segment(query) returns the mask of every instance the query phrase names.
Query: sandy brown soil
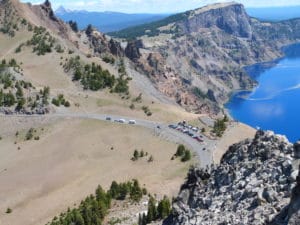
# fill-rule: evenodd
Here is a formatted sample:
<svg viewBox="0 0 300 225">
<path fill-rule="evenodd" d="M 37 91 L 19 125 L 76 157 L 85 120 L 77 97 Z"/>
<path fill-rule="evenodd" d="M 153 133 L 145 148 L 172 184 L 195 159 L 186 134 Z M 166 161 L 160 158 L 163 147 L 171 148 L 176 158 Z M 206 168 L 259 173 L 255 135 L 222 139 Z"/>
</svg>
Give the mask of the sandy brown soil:
<svg viewBox="0 0 300 225">
<path fill-rule="evenodd" d="M 92 120 L 63 120 L 42 118 L 12 119 L 0 116 L 0 136 L 4 139 L 0 140 L 0 225 L 43 225 L 56 215 L 77 203 L 88 195 L 93 193 L 98 184 L 108 188 L 112 180 L 121 181 L 136 178 L 153 194 L 175 196 L 186 175 L 189 165 L 170 159 L 176 150 L 176 145 L 165 141 L 155 136 L 152 131 L 137 127 L 124 126 Z M 83 91 L 79 85 L 72 82 L 70 76 L 65 74 L 60 64 L 65 58 L 77 55 L 59 54 L 52 53 L 45 56 L 37 56 L 27 49 L 18 54 L 13 53 L 16 47 L 30 38 L 31 33 L 24 36 L 18 35 L 12 39 L 0 35 L 1 49 L 0 58 L 16 58 L 17 62 L 22 62 L 25 80 L 30 81 L 37 87 L 50 86 L 52 97 L 62 92 L 71 103 L 71 108 L 54 108 L 58 111 L 67 110 L 74 112 L 83 112 L 119 115 L 168 123 L 173 123 L 184 120 L 195 121 L 199 115 L 188 113 L 178 106 L 161 101 L 157 97 L 159 93 L 154 94 L 151 87 L 146 93 L 143 86 L 147 87 L 151 84 L 141 85 L 145 80 L 134 80 L 130 82 L 130 99 L 123 99 L 119 96 L 111 93 L 107 90 L 95 92 Z M 224 137 L 216 147 L 215 154 L 215 161 L 219 160 L 229 145 L 242 139 L 253 135 L 254 131 L 248 127 L 241 125 L 228 129 Z M 154 156 L 154 162 L 149 164 L 145 159 L 134 163 L 130 159 L 135 149 L 147 151 Z M 37 128 L 40 141 L 23 141 L 26 131 L 32 127 Z M 95 58 L 89 59 L 82 55 L 82 59 L 86 61 L 95 61 L 115 75 L 118 69 Z M 136 96 L 143 92 L 142 103 L 134 103 L 136 107 L 133 111 L 129 107 Z M 149 107 L 153 115 L 148 118 L 140 108 L 145 105 Z M 12 214 L 4 214 L 8 207 L 12 208 Z M 16 131 L 20 131 L 20 137 L 15 137 Z M 76 102 L 80 107 L 74 107 Z"/>
<path fill-rule="evenodd" d="M 176 195 L 190 165 L 175 161 L 169 160 L 176 150 L 176 145 L 159 139 L 153 135 L 151 131 L 136 127 L 126 126 L 119 126 L 114 124 L 90 120 L 66 120 L 57 121 L 51 125 L 42 125 L 45 132 L 40 133 L 40 141 L 23 141 L 13 135 L 5 135 L 1 141 L 0 156 L 0 179 L 1 183 L 0 190 L 0 224 L 29 225 L 44 224 L 57 214 L 78 202 L 94 191 L 97 185 L 100 184 L 107 189 L 113 180 L 124 181 L 134 178 L 139 179 L 141 184 L 145 184 L 150 193 Z M 143 150 L 154 156 L 154 163 L 149 163 L 144 159 L 134 163 L 130 159 L 133 153 L 134 149 Z M 4 214 L 7 207 L 13 208 L 13 214 Z M 13 143 L 17 140 L 17 144 Z"/>
</svg>

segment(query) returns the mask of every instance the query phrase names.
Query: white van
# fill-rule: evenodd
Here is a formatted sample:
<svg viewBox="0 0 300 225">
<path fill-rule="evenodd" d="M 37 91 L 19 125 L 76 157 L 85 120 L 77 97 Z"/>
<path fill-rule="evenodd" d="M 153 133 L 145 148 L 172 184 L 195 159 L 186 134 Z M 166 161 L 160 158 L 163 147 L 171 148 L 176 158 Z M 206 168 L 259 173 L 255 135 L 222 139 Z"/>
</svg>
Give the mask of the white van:
<svg viewBox="0 0 300 225">
<path fill-rule="evenodd" d="M 136 121 L 134 120 L 129 120 L 129 124 L 136 124 Z"/>
</svg>

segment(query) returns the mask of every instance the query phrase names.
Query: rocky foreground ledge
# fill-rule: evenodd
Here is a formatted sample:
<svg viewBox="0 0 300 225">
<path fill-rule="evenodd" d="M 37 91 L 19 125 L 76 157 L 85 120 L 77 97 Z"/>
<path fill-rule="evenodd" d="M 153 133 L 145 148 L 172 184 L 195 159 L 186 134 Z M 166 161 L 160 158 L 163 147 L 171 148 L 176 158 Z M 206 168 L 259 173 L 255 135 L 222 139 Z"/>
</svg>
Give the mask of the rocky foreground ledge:
<svg viewBox="0 0 300 225">
<path fill-rule="evenodd" d="M 253 140 L 249 139 L 231 146 L 222 159 L 220 165 L 212 166 L 206 170 L 196 168 L 192 168 L 189 172 L 186 182 L 182 186 L 180 192 L 173 204 L 173 213 L 168 219 L 164 221 L 164 224 L 181 225 L 185 225 L 199 224 L 203 225 L 252 224 L 268 224 L 276 225 L 291 224 L 295 225 L 300 223 L 300 174 L 298 175 L 298 161 L 300 157 L 300 143 L 292 144 L 283 136 L 276 135 L 272 132 L 268 131 L 258 131 Z"/>
</svg>

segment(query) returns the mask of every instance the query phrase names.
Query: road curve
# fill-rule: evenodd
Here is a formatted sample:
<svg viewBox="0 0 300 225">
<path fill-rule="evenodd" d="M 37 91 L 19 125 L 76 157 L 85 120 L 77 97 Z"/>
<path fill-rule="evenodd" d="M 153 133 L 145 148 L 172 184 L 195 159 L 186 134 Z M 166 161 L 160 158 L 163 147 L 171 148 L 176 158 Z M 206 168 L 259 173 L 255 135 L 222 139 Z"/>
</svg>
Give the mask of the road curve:
<svg viewBox="0 0 300 225">
<path fill-rule="evenodd" d="M 204 143 L 200 143 L 191 137 L 176 130 L 169 128 L 168 124 L 141 119 L 127 117 L 116 115 L 101 114 L 85 113 L 78 113 L 65 112 L 61 113 L 57 113 L 42 115 L 0 115 L 6 117 L 22 117 L 26 118 L 31 117 L 39 117 L 62 118 L 69 118 L 92 119 L 99 120 L 109 122 L 115 123 L 114 120 L 122 119 L 126 120 L 126 123 L 117 123 L 121 125 L 135 126 L 139 126 L 152 130 L 153 134 L 165 140 L 178 144 L 183 144 L 196 153 L 199 159 L 199 167 L 205 168 L 213 163 L 213 150 L 215 146 L 215 142 L 203 136 Z M 132 125 L 128 125 L 128 120 L 135 120 L 136 124 Z M 109 121 L 105 119 L 110 116 L 111 120 Z"/>
</svg>

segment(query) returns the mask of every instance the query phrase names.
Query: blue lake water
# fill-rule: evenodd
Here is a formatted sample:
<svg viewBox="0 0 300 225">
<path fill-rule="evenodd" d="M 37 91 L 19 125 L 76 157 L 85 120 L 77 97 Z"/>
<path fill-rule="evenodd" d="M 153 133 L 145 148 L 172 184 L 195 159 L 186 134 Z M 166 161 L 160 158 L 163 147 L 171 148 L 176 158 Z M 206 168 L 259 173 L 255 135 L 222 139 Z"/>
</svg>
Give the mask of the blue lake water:
<svg viewBox="0 0 300 225">
<path fill-rule="evenodd" d="M 265 130 L 272 130 L 276 133 L 286 135 L 289 140 L 294 142 L 300 139 L 300 44 L 288 47 L 286 50 L 286 57 L 274 63 L 262 64 L 253 66 L 246 68 L 250 76 L 257 80 L 259 84 L 252 92 L 239 92 L 234 94 L 229 102 L 226 106 L 233 118 L 254 127 L 258 127 Z"/>
</svg>

